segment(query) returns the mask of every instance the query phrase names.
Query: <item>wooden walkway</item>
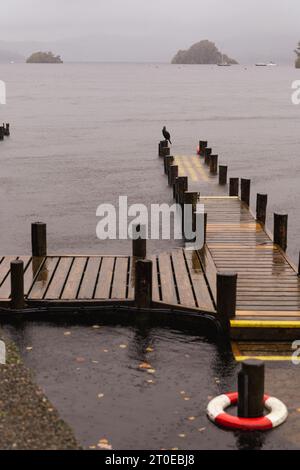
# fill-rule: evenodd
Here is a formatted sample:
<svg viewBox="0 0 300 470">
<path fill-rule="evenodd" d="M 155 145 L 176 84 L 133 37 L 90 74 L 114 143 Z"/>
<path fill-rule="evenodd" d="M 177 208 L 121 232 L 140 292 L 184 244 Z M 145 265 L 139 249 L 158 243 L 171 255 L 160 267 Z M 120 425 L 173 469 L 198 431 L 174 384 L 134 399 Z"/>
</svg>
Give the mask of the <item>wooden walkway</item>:
<svg viewBox="0 0 300 470">
<path fill-rule="evenodd" d="M 91 302 L 120 301 L 133 300 L 135 279 L 133 258 L 122 256 L 115 257 L 111 256 L 48 256 L 44 258 L 19 257 L 24 261 L 24 278 L 26 299 L 31 303 L 43 301 L 54 302 Z M 167 306 L 182 307 L 210 312 L 215 312 L 214 305 L 201 266 L 200 260 L 197 252 L 187 251 L 179 249 L 169 254 L 165 253 L 148 258 L 153 261 L 153 301 L 161 302 Z M 10 262 L 16 257 L 1 257 L 0 262 L 0 305 L 9 302 L 11 288 L 10 283 Z"/>
</svg>

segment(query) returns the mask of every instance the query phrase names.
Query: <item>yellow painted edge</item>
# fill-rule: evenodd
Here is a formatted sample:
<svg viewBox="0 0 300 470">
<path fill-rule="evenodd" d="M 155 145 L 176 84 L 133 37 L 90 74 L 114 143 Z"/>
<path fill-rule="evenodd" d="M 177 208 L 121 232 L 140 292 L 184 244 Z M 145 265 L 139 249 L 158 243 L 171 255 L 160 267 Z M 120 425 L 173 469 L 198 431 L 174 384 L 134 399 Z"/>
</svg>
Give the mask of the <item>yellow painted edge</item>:
<svg viewBox="0 0 300 470">
<path fill-rule="evenodd" d="M 293 329 L 300 328 L 300 321 L 281 321 L 271 320 L 273 321 L 267 320 L 263 321 L 255 320 L 232 320 L 230 321 L 232 329 L 233 328 L 289 328 Z"/>
<path fill-rule="evenodd" d="M 295 358 L 291 356 L 261 356 L 257 355 L 259 356 L 235 356 L 235 360 L 238 362 L 244 361 L 248 359 L 258 359 L 264 361 L 282 361 L 280 362 L 288 361 L 292 362 L 293 361 L 297 361 L 300 365 L 300 359 Z"/>
</svg>

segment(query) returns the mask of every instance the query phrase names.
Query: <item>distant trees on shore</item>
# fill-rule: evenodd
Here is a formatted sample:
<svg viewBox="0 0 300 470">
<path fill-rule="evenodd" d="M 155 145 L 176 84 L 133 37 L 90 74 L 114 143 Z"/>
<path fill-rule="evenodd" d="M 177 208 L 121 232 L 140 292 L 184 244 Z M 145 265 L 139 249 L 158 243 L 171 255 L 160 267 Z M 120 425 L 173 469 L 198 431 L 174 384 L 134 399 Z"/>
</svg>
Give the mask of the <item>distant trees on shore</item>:
<svg viewBox="0 0 300 470">
<path fill-rule="evenodd" d="M 297 56 L 295 64 L 296 68 L 300 68 L 300 42 L 299 40 L 298 45 L 295 51 L 295 52 Z"/>
<path fill-rule="evenodd" d="M 216 64 L 220 63 L 235 64 L 238 62 L 231 58 L 226 55 L 221 53 L 213 42 L 207 40 L 203 40 L 193 45 L 187 50 L 179 50 L 172 60 L 172 64 Z"/>
<path fill-rule="evenodd" d="M 29 63 L 54 63 L 59 64 L 63 63 L 63 62 L 60 55 L 55 56 L 52 52 L 43 52 L 39 51 L 34 53 L 28 58 L 26 62 Z"/>
</svg>

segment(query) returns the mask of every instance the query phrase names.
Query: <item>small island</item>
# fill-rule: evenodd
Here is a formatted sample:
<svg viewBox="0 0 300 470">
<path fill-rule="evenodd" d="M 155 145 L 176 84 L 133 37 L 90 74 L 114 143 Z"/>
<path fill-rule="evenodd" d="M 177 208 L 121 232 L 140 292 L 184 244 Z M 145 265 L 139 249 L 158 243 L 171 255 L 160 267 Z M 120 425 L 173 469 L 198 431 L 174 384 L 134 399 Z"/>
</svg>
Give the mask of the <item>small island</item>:
<svg viewBox="0 0 300 470">
<path fill-rule="evenodd" d="M 26 62 L 29 63 L 38 63 L 57 64 L 62 64 L 63 62 L 60 55 L 55 56 L 52 52 L 43 52 L 39 51 L 41 52 L 36 52 L 31 55 L 27 60 Z"/>
<path fill-rule="evenodd" d="M 207 40 L 203 40 L 193 45 L 187 50 L 179 50 L 173 59 L 171 64 L 210 64 L 231 65 L 238 64 L 238 62 L 224 54 L 221 53 L 213 42 Z"/>
</svg>

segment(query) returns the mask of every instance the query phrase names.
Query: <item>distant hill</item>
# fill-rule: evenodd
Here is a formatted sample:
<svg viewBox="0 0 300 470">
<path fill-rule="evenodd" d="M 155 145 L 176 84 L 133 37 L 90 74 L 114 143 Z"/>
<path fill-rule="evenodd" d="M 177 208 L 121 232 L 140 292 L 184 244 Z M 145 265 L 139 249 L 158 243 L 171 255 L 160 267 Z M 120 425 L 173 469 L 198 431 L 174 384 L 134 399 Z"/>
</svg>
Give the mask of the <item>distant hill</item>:
<svg viewBox="0 0 300 470">
<path fill-rule="evenodd" d="M 172 64 L 217 64 L 223 62 L 230 64 L 237 64 L 238 62 L 224 54 L 221 53 L 213 42 L 207 40 L 203 40 L 193 45 L 187 50 L 179 50 L 175 56 L 172 60 Z"/>
<path fill-rule="evenodd" d="M 21 54 L 14 52 L 12 52 L 8 50 L 4 50 L 0 49 L 0 63 L 20 62 L 24 62 L 25 59 L 24 58 Z"/>
<path fill-rule="evenodd" d="M 32 54 L 26 61 L 28 63 L 41 63 L 54 64 L 52 63 L 58 64 L 62 64 L 63 62 L 60 56 L 59 55 L 55 56 L 52 52 L 43 52 L 39 51 Z"/>
</svg>

